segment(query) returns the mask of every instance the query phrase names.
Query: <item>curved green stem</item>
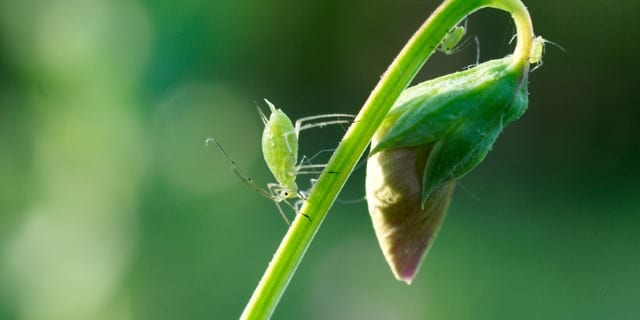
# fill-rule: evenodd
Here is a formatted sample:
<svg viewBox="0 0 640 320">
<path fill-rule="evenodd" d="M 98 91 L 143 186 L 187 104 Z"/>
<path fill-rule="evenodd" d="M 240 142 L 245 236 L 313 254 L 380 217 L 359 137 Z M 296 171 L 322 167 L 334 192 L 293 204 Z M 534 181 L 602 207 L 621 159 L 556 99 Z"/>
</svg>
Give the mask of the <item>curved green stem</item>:
<svg viewBox="0 0 640 320">
<path fill-rule="evenodd" d="M 509 12 L 516 26 L 517 34 L 517 43 L 514 52 L 514 63 L 524 63 L 528 64 L 534 35 L 532 22 L 529 14 L 523 3 L 519 0 L 494 0 L 489 6 Z"/>
<path fill-rule="evenodd" d="M 389 67 L 367 100 L 330 160 L 301 211 L 310 217 L 311 221 L 299 214 L 288 231 L 252 296 L 242 315 L 242 319 L 264 319 L 270 317 L 312 240 L 357 162 L 364 152 L 370 140 L 395 101 L 412 80 L 449 30 L 470 14 L 484 7 L 495 7 L 512 13 L 518 29 L 518 43 L 516 47 L 516 60 L 528 62 L 528 58 L 533 32 L 526 8 L 519 0 L 446 0 L 415 33 Z"/>
</svg>

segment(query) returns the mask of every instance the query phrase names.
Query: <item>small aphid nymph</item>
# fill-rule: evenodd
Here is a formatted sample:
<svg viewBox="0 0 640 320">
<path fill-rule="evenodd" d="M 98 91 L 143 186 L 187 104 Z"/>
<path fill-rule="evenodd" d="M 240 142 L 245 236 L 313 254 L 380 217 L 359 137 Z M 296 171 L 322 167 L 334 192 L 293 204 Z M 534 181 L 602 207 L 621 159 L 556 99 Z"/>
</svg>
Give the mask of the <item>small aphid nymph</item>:
<svg viewBox="0 0 640 320">
<path fill-rule="evenodd" d="M 277 109 L 272 103 L 265 99 L 271 113 L 268 118 L 258 107 L 258 111 L 265 126 L 262 137 L 262 148 L 265 161 L 267 165 L 277 182 L 267 184 L 267 190 L 260 187 L 241 170 L 215 139 L 211 138 L 207 139 L 207 143 L 213 141 L 216 145 L 230 161 L 233 169 L 243 181 L 259 193 L 267 198 L 273 200 L 285 221 L 290 224 L 279 203 L 284 203 L 295 211 L 310 219 L 310 217 L 299 211 L 303 201 L 307 199 L 308 192 L 299 190 L 296 179 L 299 174 L 316 174 L 327 165 L 321 164 L 305 164 L 304 157 L 298 164 L 298 139 L 300 131 L 312 128 L 335 124 L 347 124 L 352 121 L 340 118 L 353 118 L 353 115 L 345 114 L 329 114 L 300 118 L 294 124 L 290 119 L 281 109 Z M 334 118 L 333 120 L 304 124 L 305 121 Z M 291 204 L 288 199 L 300 198 L 295 204 Z"/>
<path fill-rule="evenodd" d="M 545 48 L 545 43 L 549 43 L 557 47 L 562 51 L 567 52 L 559 45 L 551 41 L 547 40 L 540 36 L 536 36 L 532 41 L 532 45 L 531 50 L 529 56 L 529 63 L 537 65 L 529 71 L 532 72 L 542 66 L 543 62 L 542 58 L 544 54 Z"/>
<path fill-rule="evenodd" d="M 450 55 L 459 52 L 462 48 L 458 45 L 465 35 L 466 33 L 466 21 L 464 26 L 455 26 L 449 31 L 438 45 L 437 50 L 445 54 Z"/>
<path fill-rule="evenodd" d="M 464 25 L 457 25 L 452 28 L 444 37 L 441 41 L 436 49 L 441 52 L 447 55 L 452 55 L 458 53 L 468 45 L 471 38 L 467 38 L 467 39 L 463 41 L 467 31 L 467 25 L 468 21 L 465 18 Z M 477 37 L 473 37 L 477 48 L 476 53 L 476 64 L 480 63 L 479 62 L 479 41 Z"/>
</svg>

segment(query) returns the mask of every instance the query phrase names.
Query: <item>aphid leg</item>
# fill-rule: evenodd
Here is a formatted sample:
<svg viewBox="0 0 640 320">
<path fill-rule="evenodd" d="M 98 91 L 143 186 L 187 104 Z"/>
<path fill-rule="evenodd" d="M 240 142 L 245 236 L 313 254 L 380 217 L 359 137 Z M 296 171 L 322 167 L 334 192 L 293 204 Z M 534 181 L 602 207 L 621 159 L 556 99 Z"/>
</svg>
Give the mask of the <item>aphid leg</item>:
<svg viewBox="0 0 640 320">
<path fill-rule="evenodd" d="M 296 175 L 305 174 L 318 174 L 322 173 L 322 171 L 326 166 L 326 164 L 319 164 L 315 165 L 300 165 L 296 167 L 296 172 L 295 170 Z"/>
<path fill-rule="evenodd" d="M 308 158 L 307 157 L 306 155 L 303 155 L 302 159 L 300 160 L 299 165 L 304 165 L 311 164 L 312 159 L 313 160 L 322 154 L 329 152 L 332 152 L 336 150 L 335 148 L 331 148 L 327 149 L 324 149 L 317 152 L 312 156 Z"/>
<path fill-rule="evenodd" d="M 323 153 L 336 151 L 333 149 L 325 149 L 318 152 L 314 155 L 308 159 L 304 154 L 299 163 L 296 167 L 296 174 L 320 174 L 325 167 L 326 169 L 326 164 L 312 164 L 311 161 Z"/>
<path fill-rule="evenodd" d="M 288 195 L 282 196 L 282 191 L 284 190 L 280 184 L 276 183 L 268 183 L 267 186 L 273 200 L 277 202 L 281 202 L 281 201 L 285 200 Z"/>
<path fill-rule="evenodd" d="M 301 212 L 301 208 L 304 203 L 304 199 L 299 199 L 293 204 L 292 204 L 287 200 L 283 200 L 282 203 L 284 203 L 293 210 L 297 214 L 299 214 L 305 217 L 310 221 L 311 221 L 311 219 L 308 215 Z M 284 216 L 284 212 L 282 210 L 280 206 L 280 202 L 276 202 L 276 204 L 282 215 Z M 288 220 L 287 218 L 287 223 L 290 224 Z"/>
<path fill-rule="evenodd" d="M 477 36 L 474 36 L 474 41 L 476 45 L 476 64 L 474 65 L 479 65 L 480 57 L 480 44 L 479 40 Z"/>
<path fill-rule="evenodd" d="M 306 155 L 303 155 L 297 167 L 298 169 L 306 164 L 311 164 L 310 162 L 312 158 L 307 158 Z M 296 171 L 298 171 L 297 169 Z"/>
<path fill-rule="evenodd" d="M 280 203 L 284 203 L 292 209 L 293 209 L 296 214 L 300 214 L 304 216 L 311 221 L 310 217 L 300 211 L 301 206 L 302 205 L 298 206 L 298 202 L 303 202 L 306 198 L 301 197 L 302 193 L 300 191 L 295 195 L 301 199 L 295 202 L 297 203 L 293 204 L 293 205 L 280 193 L 284 190 L 280 184 L 274 183 L 268 183 L 268 187 L 272 194 L 277 207 L 283 217 L 288 224 L 290 224 L 283 211 L 280 206 Z"/>
<path fill-rule="evenodd" d="M 300 190 L 298 192 L 298 197 L 303 200 L 307 200 L 307 199 L 315 186 L 316 182 L 317 184 L 318 179 L 312 178 L 308 180 L 310 180 L 310 186 L 306 191 Z"/>
<path fill-rule="evenodd" d="M 282 217 L 288 225 L 292 225 L 291 224 L 289 220 L 286 216 L 280 205 L 280 202 L 276 201 L 274 201 L 275 204 L 278 210 Z"/>
<path fill-rule="evenodd" d="M 282 191 L 285 190 L 280 184 L 276 183 L 268 183 L 268 187 L 272 195 L 274 201 L 279 211 L 287 223 L 290 224 L 290 223 L 280 205 L 282 203 L 286 204 L 289 207 L 294 210 L 295 214 L 301 214 L 298 207 L 296 205 L 292 205 L 282 194 Z M 308 215 L 302 214 L 305 216 L 309 219 Z M 299 194 L 296 195 L 299 196 Z"/>
<path fill-rule="evenodd" d="M 470 37 L 465 39 L 455 47 L 449 50 L 447 54 L 449 55 L 458 53 L 465 49 L 471 44 L 471 40 L 474 39 L 475 44 L 476 42 L 476 47 L 479 48 L 479 41 L 477 37 L 474 36 L 473 38 Z M 479 60 L 479 49 L 478 50 L 477 48 L 476 53 L 477 60 Z"/>
<path fill-rule="evenodd" d="M 531 68 L 529 72 L 531 73 L 538 69 L 539 68 L 543 65 L 543 61 L 544 60 L 540 59 L 533 68 Z"/>
<path fill-rule="evenodd" d="M 295 134 L 298 135 L 300 131 L 312 128 L 319 127 L 323 127 L 328 125 L 337 124 L 347 124 L 352 122 L 352 120 L 347 120 L 341 119 L 322 122 L 312 123 L 303 125 L 303 122 L 308 121 L 320 119 L 335 118 L 345 117 L 350 118 L 355 118 L 355 115 L 345 114 L 341 114 L 336 113 L 330 114 L 319 115 L 301 118 L 295 121 Z"/>
<path fill-rule="evenodd" d="M 543 62 L 542 57 L 544 53 L 545 49 L 545 44 L 546 40 L 540 36 L 538 36 L 533 39 L 531 48 L 529 56 L 529 63 L 537 65 L 529 71 L 532 72 L 542 66 Z"/>
<path fill-rule="evenodd" d="M 310 187 L 308 191 L 306 192 L 309 193 L 313 190 L 313 187 L 314 189 L 316 182 L 317 184 L 318 179 L 312 178 L 310 180 Z"/>
<path fill-rule="evenodd" d="M 476 56 L 475 63 L 468 66 L 462 69 L 469 69 L 475 66 L 479 65 L 480 61 L 480 44 L 479 40 L 477 36 L 472 37 L 474 38 L 467 38 L 469 39 L 465 40 L 464 45 L 465 47 L 471 44 L 470 40 L 473 39 L 476 49 Z M 461 47 L 458 51 L 462 49 Z"/>
</svg>

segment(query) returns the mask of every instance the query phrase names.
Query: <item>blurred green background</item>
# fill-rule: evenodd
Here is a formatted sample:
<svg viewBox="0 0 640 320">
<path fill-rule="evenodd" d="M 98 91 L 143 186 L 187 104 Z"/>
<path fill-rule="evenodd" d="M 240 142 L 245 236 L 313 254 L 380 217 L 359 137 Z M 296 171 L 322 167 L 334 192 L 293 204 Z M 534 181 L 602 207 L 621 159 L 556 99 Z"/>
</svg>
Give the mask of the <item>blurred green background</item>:
<svg viewBox="0 0 640 320">
<path fill-rule="evenodd" d="M 262 126 L 254 106 L 267 97 L 293 118 L 331 112 L 356 113 L 393 57 L 439 2 L 430 0 L 372 1 L 313 0 L 300 2 L 272 0 L 236 1 L 37 0 L 15 1 L 0 0 L 0 319 L 237 319 L 287 228 L 272 204 L 242 184 L 218 150 L 204 145 L 205 138 L 215 136 L 240 165 L 260 184 L 272 181 L 259 153 Z M 606 2 L 591 0 L 527 1 L 537 33 L 565 47 L 567 54 L 549 44 L 542 67 L 530 75 L 530 111 L 506 130 L 482 165 L 461 181 L 442 231 L 412 286 L 394 280 L 378 247 L 364 203 L 337 202 L 316 237 L 273 318 L 284 319 L 637 319 L 640 309 L 640 99 L 638 93 L 639 1 L 631 0 Z M 469 18 L 469 34 L 480 37 L 481 60 L 501 57 L 511 51 L 512 22 L 504 12 L 486 9 Z M 475 50 L 472 45 L 454 56 L 434 55 L 417 79 L 423 80 L 460 69 L 475 62 Z M 341 128 L 306 131 L 301 137 L 303 155 L 336 145 Z M 362 167 L 355 172 L 340 197 L 344 201 L 364 196 L 364 171 Z"/>
</svg>

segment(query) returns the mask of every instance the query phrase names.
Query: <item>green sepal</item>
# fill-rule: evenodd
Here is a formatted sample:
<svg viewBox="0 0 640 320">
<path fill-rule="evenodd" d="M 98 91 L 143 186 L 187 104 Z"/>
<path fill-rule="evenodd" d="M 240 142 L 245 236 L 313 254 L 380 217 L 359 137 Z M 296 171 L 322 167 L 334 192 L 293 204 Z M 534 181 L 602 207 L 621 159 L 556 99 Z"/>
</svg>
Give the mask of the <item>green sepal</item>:
<svg viewBox="0 0 640 320">
<path fill-rule="evenodd" d="M 470 69 L 427 81 L 405 90 L 385 119 L 381 130 L 387 131 L 377 133 L 382 137 L 370 154 L 374 154 L 382 150 L 433 144 L 424 173 L 422 202 L 423 206 L 431 192 L 445 182 L 462 177 L 482 161 L 505 126 L 518 118 L 525 112 L 528 102 L 526 85 L 528 72 L 523 65 L 513 63 L 511 56 L 505 58 L 486 62 Z"/>
</svg>

